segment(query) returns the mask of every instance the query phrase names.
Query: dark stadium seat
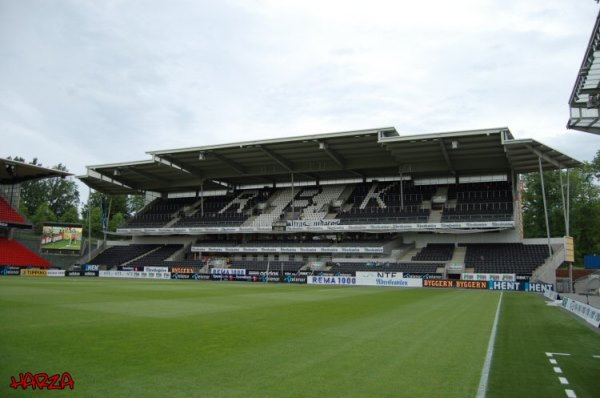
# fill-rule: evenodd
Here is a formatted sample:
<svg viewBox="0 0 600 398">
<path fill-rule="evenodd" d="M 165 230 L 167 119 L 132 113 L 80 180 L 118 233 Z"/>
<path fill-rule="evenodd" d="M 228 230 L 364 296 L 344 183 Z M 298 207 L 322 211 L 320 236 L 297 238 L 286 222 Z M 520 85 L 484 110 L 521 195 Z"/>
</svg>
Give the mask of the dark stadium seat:
<svg viewBox="0 0 600 398">
<path fill-rule="evenodd" d="M 163 245 L 151 244 L 131 244 L 133 245 L 121 246 L 113 246 L 108 248 L 89 262 L 92 264 L 110 266 L 108 267 L 121 265 L 137 258 L 158 248 Z"/>
<path fill-rule="evenodd" d="M 548 257 L 548 247 L 545 245 L 525 245 L 521 243 L 509 243 L 505 244 L 466 244 L 465 266 L 471 268 L 478 273 L 509 273 L 526 274 L 531 275 L 534 270 L 545 262 Z"/>
<path fill-rule="evenodd" d="M 420 250 L 416 255 L 412 257 L 412 261 L 449 261 L 452 257 L 454 250 L 454 244 L 429 244 Z"/>
</svg>

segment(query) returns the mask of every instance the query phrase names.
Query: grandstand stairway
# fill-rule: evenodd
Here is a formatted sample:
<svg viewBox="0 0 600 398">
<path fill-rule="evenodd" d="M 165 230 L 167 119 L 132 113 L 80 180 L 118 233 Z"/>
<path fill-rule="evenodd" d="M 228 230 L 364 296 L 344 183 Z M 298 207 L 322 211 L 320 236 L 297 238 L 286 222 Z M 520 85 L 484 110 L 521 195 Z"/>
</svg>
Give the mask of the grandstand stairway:
<svg viewBox="0 0 600 398">
<path fill-rule="evenodd" d="M 428 219 L 428 223 L 440 223 L 441 221 L 442 211 L 440 210 L 431 210 Z"/>
</svg>

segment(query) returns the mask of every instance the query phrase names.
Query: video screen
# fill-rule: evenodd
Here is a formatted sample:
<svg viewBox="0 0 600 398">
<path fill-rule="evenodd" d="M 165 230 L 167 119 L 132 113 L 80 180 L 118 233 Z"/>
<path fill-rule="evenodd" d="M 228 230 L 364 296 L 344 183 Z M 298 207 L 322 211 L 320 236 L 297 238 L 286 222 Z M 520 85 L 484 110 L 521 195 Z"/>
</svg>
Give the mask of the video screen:
<svg viewBox="0 0 600 398">
<path fill-rule="evenodd" d="M 61 250 L 80 251 L 82 244 L 82 225 L 57 225 L 59 224 L 48 225 L 44 224 L 43 227 L 41 245 L 41 250 Z"/>
</svg>

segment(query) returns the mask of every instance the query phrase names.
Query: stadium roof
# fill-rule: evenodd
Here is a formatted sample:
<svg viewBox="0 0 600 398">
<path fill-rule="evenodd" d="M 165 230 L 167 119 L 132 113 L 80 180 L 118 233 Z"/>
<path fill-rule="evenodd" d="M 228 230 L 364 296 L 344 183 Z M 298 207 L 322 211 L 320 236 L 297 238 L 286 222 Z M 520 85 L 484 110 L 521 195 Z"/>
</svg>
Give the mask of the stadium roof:
<svg viewBox="0 0 600 398">
<path fill-rule="evenodd" d="M 62 177 L 62 178 L 73 175 L 73 174 L 67 172 L 25 163 L 13 160 L 0 158 L 0 184 L 4 184 L 9 185 L 37 179 L 57 177 Z"/>
<path fill-rule="evenodd" d="M 409 175 L 414 178 L 459 175 L 478 175 L 496 173 L 526 173 L 539 171 L 538 158 L 542 159 L 543 169 L 571 168 L 581 166 L 580 162 L 534 140 L 515 140 L 507 128 L 499 128 L 443 133 L 402 136 L 392 127 L 277 139 L 249 141 L 230 144 L 150 151 L 150 160 L 89 166 L 87 175 L 78 177 L 91 188 L 110 194 L 152 191 L 164 193 L 193 192 L 199 190 L 222 190 L 229 186 L 271 185 L 291 182 L 292 178 L 294 183 L 333 180 L 364 179 Z"/>
<path fill-rule="evenodd" d="M 596 134 L 600 134 L 600 13 L 599 13 L 583 60 L 569 101 L 570 109 L 570 118 L 567 125 L 568 128 L 592 133 Z"/>
</svg>

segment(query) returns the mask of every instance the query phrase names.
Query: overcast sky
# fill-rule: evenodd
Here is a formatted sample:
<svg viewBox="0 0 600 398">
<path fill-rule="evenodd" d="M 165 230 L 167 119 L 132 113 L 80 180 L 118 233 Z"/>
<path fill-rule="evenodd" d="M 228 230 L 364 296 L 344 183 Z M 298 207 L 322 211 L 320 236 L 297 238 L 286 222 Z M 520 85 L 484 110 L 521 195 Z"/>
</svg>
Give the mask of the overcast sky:
<svg viewBox="0 0 600 398">
<path fill-rule="evenodd" d="M 600 6 L 594 0 L 472 0 L 434 1 L 220 0 L 68 1 L 0 0 L 0 157 L 21 156 L 29 161 L 36 156 L 46 167 L 62 163 L 74 174 L 84 174 L 86 165 L 149 159 L 145 151 L 391 126 L 403 135 L 508 126 L 516 138 L 533 138 L 580 160 L 591 160 L 600 146 L 600 136 L 567 130 L 568 100 Z"/>
</svg>

